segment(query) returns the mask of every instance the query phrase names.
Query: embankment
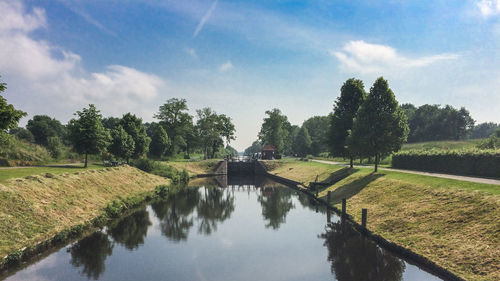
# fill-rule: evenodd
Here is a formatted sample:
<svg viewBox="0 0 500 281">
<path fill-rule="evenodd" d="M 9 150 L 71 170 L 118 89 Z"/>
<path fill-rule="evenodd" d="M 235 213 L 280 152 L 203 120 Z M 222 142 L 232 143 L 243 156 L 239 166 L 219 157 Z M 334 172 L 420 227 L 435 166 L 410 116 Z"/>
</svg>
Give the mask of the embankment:
<svg viewBox="0 0 500 281">
<path fill-rule="evenodd" d="M 372 173 L 370 169 L 353 169 L 349 175 L 337 183 L 321 188 L 319 196 L 325 199 L 328 191 L 332 191 L 332 203 L 337 204 L 343 198 L 347 198 L 347 213 L 351 215 L 357 223 L 361 223 L 361 208 L 368 208 L 368 228 L 371 232 L 426 258 L 466 280 L 500 280 L 500 216 L 500 186 L 473 183 L 393 172 Z M 269 164 L 270 173 L 306 183 L 320 174 L 319 181 L 334 177 L 341 167 L 325 164 L 294 161 Z M 328 168 L 332 177 L 326 176 Z"/>
<path fill-rule="evenodd" d="M 9 179 L 6 184 L 0 186 L 0 258 L 22 248 L 31 246 L 51 238 L 62 231 L 79 225 L 86 224 L 93 219 L 102 215 L 105 207 L 113 200 L 121 200 L 153 191 L 157 185 L 170 183 L 167 179 L 146 173 L 129 166 L 118 167 L 55 175 L 49 173 L 17 179 Z"/>
</svg>

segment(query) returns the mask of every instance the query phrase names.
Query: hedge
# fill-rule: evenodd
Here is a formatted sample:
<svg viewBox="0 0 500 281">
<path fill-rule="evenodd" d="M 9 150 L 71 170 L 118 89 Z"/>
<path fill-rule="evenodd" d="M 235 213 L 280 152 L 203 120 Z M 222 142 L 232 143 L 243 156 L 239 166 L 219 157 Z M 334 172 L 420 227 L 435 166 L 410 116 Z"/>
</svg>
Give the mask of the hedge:
<svg viewBox="0 0 500 281">
<path fill-rule="evenodd" d="M 435 149 L 426 151 L 418 150 L 414 150 L 404 151 L 397 153 L 392 156 L 392 167 L 396 168 L 445 173 L 476 176 L 491 177 L 500 178 L 500 150 L 480 150 L 476 149 L 464 150 L 443 150 Z"/>
</svg>

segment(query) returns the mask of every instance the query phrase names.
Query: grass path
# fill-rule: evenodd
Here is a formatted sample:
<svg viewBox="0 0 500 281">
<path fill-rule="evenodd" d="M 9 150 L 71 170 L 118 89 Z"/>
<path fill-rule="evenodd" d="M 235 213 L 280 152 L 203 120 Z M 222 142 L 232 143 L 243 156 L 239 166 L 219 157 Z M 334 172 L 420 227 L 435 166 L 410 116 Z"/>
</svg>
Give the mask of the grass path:
<svg viewBox="0 0 500 281">
<path fill-rule="evenodd" d="M 23 178 L 28 176 L 39 175 L 48 173 L 56 175 L 67 173 L 81 172 L 87 170 L 97 169 L 101 169 L 106 168 L 101 164 L 89 164 L 87 168 L 83 168 L 83 164 L 71 165 L 66 164 L 64 165 L 36 166 L 36 167 L 31 166 L 19 167 L 8 167 L 0 168 L 0 184 L 6 184 L 10 180 L 18 178 Z"/>
</svg>

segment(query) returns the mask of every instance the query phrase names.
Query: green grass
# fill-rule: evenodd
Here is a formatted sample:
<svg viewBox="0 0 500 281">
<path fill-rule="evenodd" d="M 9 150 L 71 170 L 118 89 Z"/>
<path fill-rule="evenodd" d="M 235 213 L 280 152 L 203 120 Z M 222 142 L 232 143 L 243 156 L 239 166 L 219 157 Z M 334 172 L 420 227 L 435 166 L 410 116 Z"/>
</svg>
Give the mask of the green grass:
<svg viewBox="0 0 500 281">
<path fill-rule="evenodd" d="M 93 169 L 102 169 L 105 167 L 101 164 L 89 164 L 87 169 L 83 168 L 83 164 L 80 166 L 75 166 L 53 167 L 24 167 L 16 168 L 0 169 L 0 184 L 6 184 L 9 179 L 19 178 L 23 178 L 27 176 L 30 176 L 49 173 L 52 174 L 56 174 L 71 173 Z"/>
<path fill-rule="evenodd" d="M 473 139 L 475 140 L 452 141 L 436 141 L 430 142 L 412 143 L 408 143 L 403 145 L 401 150 L 424 150 L 439 149 L 448 150 L 467 149 L 474 148 L 484 139 Z"/>
</svg>

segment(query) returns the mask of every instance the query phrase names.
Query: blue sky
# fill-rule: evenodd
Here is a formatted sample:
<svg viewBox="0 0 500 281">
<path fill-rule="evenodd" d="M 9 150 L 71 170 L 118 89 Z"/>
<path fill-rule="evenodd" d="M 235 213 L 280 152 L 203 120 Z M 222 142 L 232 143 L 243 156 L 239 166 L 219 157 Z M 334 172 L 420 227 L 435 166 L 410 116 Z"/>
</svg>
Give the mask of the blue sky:
<svg viewBox="0 0 500 281">
<path fill-rule="evenodd" d="M 29 113 L 23 124 L 33 115 L 46 114 L 67 122 L 75 111 L 93 102 L 107 116 L 118 116 L 131 111 L 149 122 L 160 105 L 171 97 L 186 98 L 192 113 L 204 106 L 233 117 L 238 139 L 231 144 L 241 151 L 255 140 L 266 110 L 276 107 L 281 109 L 293 124 L 299 125 L 308 117 L 328 114 L 343 82 L 350 77 L 363 79 L 367 91 L 377 77 L 382 76 L 388 80 L 400 103 L 429 104 L 450 104 L 456 107 L 465 106 L 478 122 L 491 121 L 500 123 L 500 0 L 456 1 L 207 1 L 200 0 L 71 1 L 0 0 L 0 74 L 9 89 L 4 93 L 9 102 Z"/>
</svg>

